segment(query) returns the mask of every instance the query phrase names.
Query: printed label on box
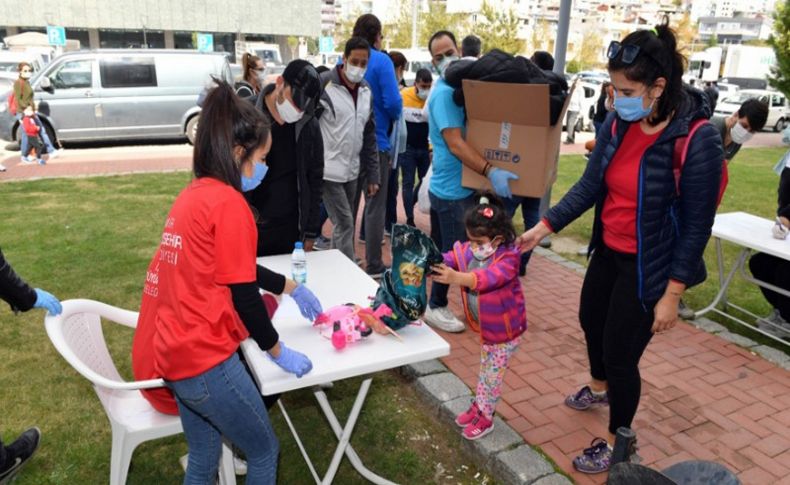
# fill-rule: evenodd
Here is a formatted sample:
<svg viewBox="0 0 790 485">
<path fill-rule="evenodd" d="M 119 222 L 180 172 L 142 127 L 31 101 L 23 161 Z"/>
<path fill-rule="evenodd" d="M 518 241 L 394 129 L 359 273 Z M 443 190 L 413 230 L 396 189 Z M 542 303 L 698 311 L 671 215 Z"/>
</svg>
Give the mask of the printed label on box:
<svg viewBox="0 0 790 485">
<path fill-rule="evenodd" d="M 506 150 L 509 148 L 512 128 L 512 124 L 508 122 L 504 122 L 501 124 L 501 128 L 499 142 L 499 146 L 500 150 Z"/>
<path fill-rule="evenodd" d="M 520 155 L 506 150 L 488 148 L 483 151 L 484 158 L 489 161 L 496 162 L 519 163 L 521 159 Z"/>
</svg>

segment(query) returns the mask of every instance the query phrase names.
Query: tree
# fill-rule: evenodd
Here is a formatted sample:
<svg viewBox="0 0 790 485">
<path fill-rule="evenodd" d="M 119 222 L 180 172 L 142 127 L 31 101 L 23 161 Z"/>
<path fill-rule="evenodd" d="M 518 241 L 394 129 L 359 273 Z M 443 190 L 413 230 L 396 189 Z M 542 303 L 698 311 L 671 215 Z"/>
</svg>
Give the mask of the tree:
<svg viewBox="0 0 790 485">
<path fill-rule="evenodd" d="M 690 17 L 690 15 L 687 11 L 680 20 L 675 28 L 677 35 L 679 51 L 687 51 L 693 44 L 698 35 L 698 26 L 692 23 Z"/>
<path fill-rule="evenodd" d="M 319 46 L 318 39 L 314 37 L 310 37 L 308 38 L 307 39 L 307 50 L 310 55 L 315 55 L 319 53 Z"/>
<path fill-rule="evenodd" d="M 394 23 L 386 24 L 382 27 L 385 35 L 385 42 L 389 49 L 406 49 L 411 47 L 412 18 L 411 7 L 411 0 L 405 0 L 400 3 L 400 12 Z"/>
<path fill-rule="evenodd" d="M 786 95 L 790 95 L 790 4 L 786 0 L 783 2 L 777 2 L 774 15 L 774 32 L 769 39 L 769 44 L 773 47 L 776 58 L 776 67 L 771 75 L 769 75 L 769 84 Z"/>
<path fill-rule="evenodd" d="M 532 52 L 542 50 L 552 52 L 553 50 L 553 44 L 551 28 L 547 20 L 542 19 L 533 24 L 531 39 L 531 43 L 530 47 Z"/>
<path fill-rule="evenodd" d="M 465 14 L 449 13 L 446 10 L 446 4 L 437 0 L 431 0 L 428 2 L 429 10 L 427 14 L 420 15 L 418 22 L 418 45 L 428 48 L 428 42 L 434 33 L 441 30 L 447 30 L 455 34 L 459 34 L 467 29 L 467 24 Z M 456 39 L 460 42 L 460 38 Z"/>
<path fill-rule="evenodd" d="M 480 16 L 483 20 L 479 23 L 480 29 L 475 29 L 477 34 L 481 39 L 484 51 L 489 51 L 495 48 L 511 54 L 522 54 L 526 49 L 526 42 L 518 37 L 519 18 L 515 13 L 512 8 L 506 11 L 496 9 L 488 0 L 484 0 L 481 9 Z"/>
<path fill-rule="evenodd" d="M 718 38 L 716 34 L 715 34 L 710 37 L 706 43 L 706 47 L 714 47 L 718 46 Z"/>
<path fill-rule="evenodd" d="M 600 53 L 603 46 L 601 36 L 596 32 L 588 31 L 582 38 L 582 43 L 573 60 L 578 68 L 578 70 L 585 70 L 596 67 L 600 64 Z M 569 67 L 565 70 L 572 72 Z"/>
<path fill-rule="evenodd" d="M 294 36 L 289 36 L 287 39 L 287 43 L 291 51 L 291 52 L 292 59 L 296 59 L 298 55 L 299 39 L 298 37 Z"/>
<path fill-rule="evenodd" d="M 342 49 L 346 42 L 352 37 L 353 29 L 357 19 L 361 15 L 358 10 L 353 14 L 337 23 L 336 23 L 334 31 L 334 43 L 336 47 L 336 50 Z"/>
</svg>

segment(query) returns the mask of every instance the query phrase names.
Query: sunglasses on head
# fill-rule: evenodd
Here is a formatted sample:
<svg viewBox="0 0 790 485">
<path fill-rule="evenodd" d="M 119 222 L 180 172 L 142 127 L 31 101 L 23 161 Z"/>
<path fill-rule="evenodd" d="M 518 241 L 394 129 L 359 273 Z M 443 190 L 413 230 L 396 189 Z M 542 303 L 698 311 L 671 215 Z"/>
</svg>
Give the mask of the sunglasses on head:
<svg viewBox="0 0 790 485">
<path fill-rule="evenodd" d="M 627 65 L 633 63 L 640 53 L 641 49 L 640 45 L 630 44 L 623 44 L 618 41 L 611 41 L 607 51 L 607 55 L 608 59 L 616 59 L 622 51 L 621 61 Z"/>
</svg>

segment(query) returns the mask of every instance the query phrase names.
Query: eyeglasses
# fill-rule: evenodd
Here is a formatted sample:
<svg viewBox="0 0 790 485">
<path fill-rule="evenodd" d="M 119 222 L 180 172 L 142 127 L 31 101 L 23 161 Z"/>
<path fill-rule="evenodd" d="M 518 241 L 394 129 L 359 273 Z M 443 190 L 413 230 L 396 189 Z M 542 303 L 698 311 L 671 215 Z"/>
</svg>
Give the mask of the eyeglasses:
<svg viewBox="0 0 790 485">
<path fill-rule="evenodd" d="M 611 41 L 608 48 L 607 53 L 608 59 L 615 59 L 620 53 L 622 50 L 622 55 L 621 59 L 624 64 L 632 64 L 642 49 L 639 45 L 631 44 L 622 44 L 618 41 Z"/>
</svg>

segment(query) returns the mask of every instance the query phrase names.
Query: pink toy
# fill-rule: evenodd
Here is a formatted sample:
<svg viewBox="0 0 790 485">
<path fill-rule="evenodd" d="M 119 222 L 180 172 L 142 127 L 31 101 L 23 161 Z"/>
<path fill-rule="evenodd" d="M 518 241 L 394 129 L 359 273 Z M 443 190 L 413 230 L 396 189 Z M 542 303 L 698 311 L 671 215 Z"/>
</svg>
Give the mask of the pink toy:
<svg viewBox="0 0 790 485">
<path fill-rule="evenodd" d="M 348 343 L 352 343 L 367 337 L 374 331 L 381 334 L 386 334 L 390 333 L 400 339 L 399 335 L 384 324 L 381 318 L 392 314 L 391 310 L 386 305 L 382 305 L 375 311 L 370 308 L 363 308 L 357 305 L 348 304 L 346 305 L 339 305 L 328 309 L 318 316 L 314 322 L 313 326 L 319 328 L 321 335 L 332 341 L 334 347 L 339 350 L 345 347 Z"/>
</svg>

